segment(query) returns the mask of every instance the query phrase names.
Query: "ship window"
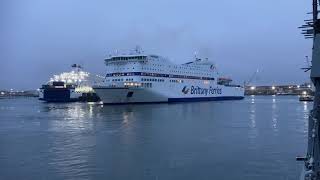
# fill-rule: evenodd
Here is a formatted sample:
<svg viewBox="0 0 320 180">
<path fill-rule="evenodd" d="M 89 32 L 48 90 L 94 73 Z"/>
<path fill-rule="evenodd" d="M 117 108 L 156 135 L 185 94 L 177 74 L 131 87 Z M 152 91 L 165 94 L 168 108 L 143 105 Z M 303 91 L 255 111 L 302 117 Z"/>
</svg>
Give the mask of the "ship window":
<svg viewBox="0 0 320 180">
<path fill-rule="evenodd" d="M 133 92 L 131 90 L 129 93 L 128 91 L 127 97 L 132 97 L 133 96 Z"/>
</svg>

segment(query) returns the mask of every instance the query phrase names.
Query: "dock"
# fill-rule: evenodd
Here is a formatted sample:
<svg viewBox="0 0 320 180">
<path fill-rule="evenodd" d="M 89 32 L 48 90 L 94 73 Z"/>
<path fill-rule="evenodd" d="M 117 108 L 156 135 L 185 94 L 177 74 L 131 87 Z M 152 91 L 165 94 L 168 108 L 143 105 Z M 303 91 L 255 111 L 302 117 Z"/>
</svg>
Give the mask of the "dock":
<svg viewBox="0 0 320 180">
<path fill-rule="evenodd" d="M 304 94 L 312 95 L 314 94 L 314 90 L 313 92 L 312 87 L 310 84 L 304 84 L 302 85 L 282 85 L 262 86 L 245 86 L 245 95 L 306 95 Z"/>
</svg>

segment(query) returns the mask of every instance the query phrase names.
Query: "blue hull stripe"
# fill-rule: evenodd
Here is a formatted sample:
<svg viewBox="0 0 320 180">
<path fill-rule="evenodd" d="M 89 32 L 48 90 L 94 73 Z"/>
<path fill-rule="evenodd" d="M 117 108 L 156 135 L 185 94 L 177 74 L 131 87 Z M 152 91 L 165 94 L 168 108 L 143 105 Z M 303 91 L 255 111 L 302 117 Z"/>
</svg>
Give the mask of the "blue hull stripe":
<svg viewBox="0 0 320 180">
<path fill-rule="evenodd" d="M 93 89 L 130 89 L 127 87 L 93 87 Z"/>
<path fill-rule="evenodd" d="M 206 101 L 213 101 L 230 100 L 239 100 L 244 99 L 244 96 L 222 96 L 220 97 L 202 97 L 186 98 L 170 98 L 169 97 L 168 102 L 189 102 Z"/>
<path fill-rule="evenodd" d="M 154 102 L 130 102 L 116 103 L 103 103 L 106 105 L 121 105 L 136 104 L 155 104 L 168 103 L 168 101 L 158 101 Z"/>
<path fill-rule="evenodd" d="M 114 103 L 105 103 L 103 104 L 110 105 L 117 105 L 134 104 L 153 104 L 166 103 L 183 102 L 191 102 L 208 101 L 214 101 L 231 100 L 239 100 L 244 99 L 244 96 L 223 96 L 221 97 L 206 97 L 188 98 L 168 98 L 168 101 L 150 102 L 132 102 Z"/>
</svg>

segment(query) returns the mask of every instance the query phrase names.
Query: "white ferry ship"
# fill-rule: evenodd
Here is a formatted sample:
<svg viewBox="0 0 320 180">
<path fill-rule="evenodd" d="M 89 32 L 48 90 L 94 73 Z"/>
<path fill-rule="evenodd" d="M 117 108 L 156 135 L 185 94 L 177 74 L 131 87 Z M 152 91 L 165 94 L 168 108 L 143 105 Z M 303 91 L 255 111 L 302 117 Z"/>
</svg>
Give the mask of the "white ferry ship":
<svg viewBox="0 0 320 180">
<path fill-rule="evenodd" d="M 93 88 L 104 104 L 148 103 L 173 102 L 198 101 L 223 100 L 236 100 L 244 98 L 244 88 L 239 85 L 235 85 L 231 84 L 232 80 L 228 78 L 221 78 L 218 73 L 214 64 L 207 59 L 204 60 L 197 58 L 194 61 L 179 65 L 174 64 L 167 59 L 157 55 L 144 54 L 137 50 L 135 53 L 118 55 L 111 55 L 104 61 L 107 68 L 107 73 L 103 82 L 93 86 Z"/>
</svg>

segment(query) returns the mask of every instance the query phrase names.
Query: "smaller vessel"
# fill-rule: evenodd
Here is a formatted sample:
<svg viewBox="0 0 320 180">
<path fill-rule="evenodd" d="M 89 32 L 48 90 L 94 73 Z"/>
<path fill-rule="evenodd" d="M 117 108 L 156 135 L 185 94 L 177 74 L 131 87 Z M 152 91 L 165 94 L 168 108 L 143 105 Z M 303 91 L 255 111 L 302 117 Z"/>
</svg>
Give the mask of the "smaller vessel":
<svg viewBox="0 0 320 180">
<path fill-rule="evenodd" d="M 314 101 L 314 96 L 311 95 L 306 92 L 308 91 L 303 91 L 301 96 L 299 96 L 299 101 Z"/>
<path fill-rule="evenodd" d="M 301 96 L 299 97 L 299 101 L 314 101 L 314 97 L 310 95 L 305 95 L 307 96 Z"/>
<path fill-rule="evenodd" d="M 307 94 L 304 90 L 303 95 L 299 96 L 299 101 L 314 101 L 314 96 Z"/>
<path fill-rule="evenodd" d="M 97 95 L 94 92 L 90 84 L 89 77 L 90 73 L 82 71 L 82 66 L 75 64 L 72 65 L 73 70 L 70 72 L 65 72 L 58 75 L 54 75 L 49 82 L 43 85 L 39 90 L 39 99 L 48 102 L 65 102 L 86 101 L 98 101 L 99 99 Z"/>
</svg>

